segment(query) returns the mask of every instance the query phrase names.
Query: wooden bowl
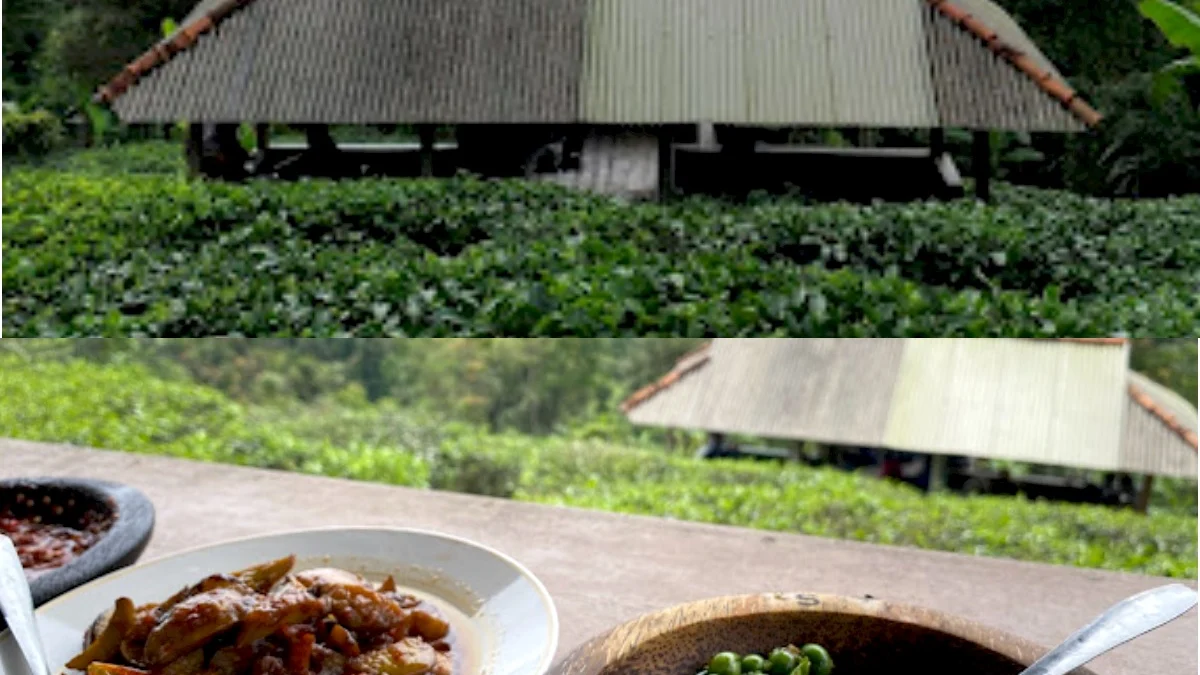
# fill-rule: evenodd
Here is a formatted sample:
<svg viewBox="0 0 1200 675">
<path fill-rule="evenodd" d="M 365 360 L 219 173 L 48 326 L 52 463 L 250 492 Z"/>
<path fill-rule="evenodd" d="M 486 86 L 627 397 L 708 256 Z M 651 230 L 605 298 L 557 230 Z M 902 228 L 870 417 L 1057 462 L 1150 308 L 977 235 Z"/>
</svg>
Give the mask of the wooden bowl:
<svg viewBox="0 0 1200 675">
<path fill-rule="evenodd" d="M 583 644 L 554 665 L 551 675 L 694 675 L 718 651 L 767 654 L 773 647 L 814 642 L 825 646 L 834 660 L 836 675 L 880 675 L 912 672 L 924 675 L 1016 675 L 1048 650 L 1021 638 L 964 619 L 925 609 L 876 600 L 803 593 L 750 595 L 715 598 L 678 606 L 637 618 Z M 1079 667 L 1070 675 L 1095 675 L 1092 671 Z"/>
<path fill-rule="evenodd" d="M 131 487 L 102 481 L 49 478 L 31 478 L 0 481 L 0 514 L 24 518 L 38 517 L 43 522 L 79 527 L 82 520 L 99 518 L 110 519 L 111 525 L 94 544 L 68 563 L 34 577 L 30 584 L 33 601 L 36 606 L 100 576 L 134 563 L 144 550 L 152 534 L 154 525 L 154 508 L 142 493 Z"/>
</svg>

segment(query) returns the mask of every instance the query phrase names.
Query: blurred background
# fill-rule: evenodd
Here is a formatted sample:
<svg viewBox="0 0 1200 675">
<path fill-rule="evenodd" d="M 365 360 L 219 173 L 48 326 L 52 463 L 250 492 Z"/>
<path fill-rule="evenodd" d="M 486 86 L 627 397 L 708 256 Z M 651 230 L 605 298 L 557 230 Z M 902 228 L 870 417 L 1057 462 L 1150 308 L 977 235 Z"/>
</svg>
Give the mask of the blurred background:
<svg viewBox="0 0 1200 675">
<path fill-rule="evenodd" d="M 998 460 L 986 462 L 987 470 L 1018 478 L 1025 475 L 1080 489 L 1059 494 L 989 494 L 962 485 L 935 491 L 896 468 L 914 457 L 862 448 L 841 448 L 841 461 L 828 461 L 828 447 L 735 435 L 717 439 L 696 429 L 633 425 L 621 403 L 674 368 L 679 359 L 706 344 L 692 339 L 224 339 L 3 340 L 0 349 L 0 437 L 65 443 L 508 498 L 959 552 L 1189 578 L 1197 573 L 1197 491 L 1195 478 L 1162 477 L 1152 482 L 1144 514 L 1100 472 Z M 1197 341 L 1190 340 L 1131 340 L 1129 366 L 1195 407 L 1197 390 Z"/>
</svg>

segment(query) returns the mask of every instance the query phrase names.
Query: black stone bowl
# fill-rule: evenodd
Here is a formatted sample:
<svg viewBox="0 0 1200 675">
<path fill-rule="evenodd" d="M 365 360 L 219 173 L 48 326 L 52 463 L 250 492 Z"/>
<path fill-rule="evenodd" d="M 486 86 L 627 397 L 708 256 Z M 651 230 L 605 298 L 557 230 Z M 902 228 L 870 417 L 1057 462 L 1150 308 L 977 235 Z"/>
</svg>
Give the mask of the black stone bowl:
<svg viewBox="0 0 1200 675">
<path fill-rule="evenodd" d="M 30 583 L 33 602 L 36 606 L 101 576 L 134 563 L 145 549 L 154 529 L 154 510 L 152 504 L 140 491 L 128 486 L 103 481 L 50 478 L 0 480 L 0 514 L 24 518 L 41 517 L 41 522 L 77 527 L 86 519 L 99 516 L 112 521 L 111 525 L 91 547 L 65 565 L 36 576 Z M 0 618 L 0 631 L 6 627 Z"/>
</svg>

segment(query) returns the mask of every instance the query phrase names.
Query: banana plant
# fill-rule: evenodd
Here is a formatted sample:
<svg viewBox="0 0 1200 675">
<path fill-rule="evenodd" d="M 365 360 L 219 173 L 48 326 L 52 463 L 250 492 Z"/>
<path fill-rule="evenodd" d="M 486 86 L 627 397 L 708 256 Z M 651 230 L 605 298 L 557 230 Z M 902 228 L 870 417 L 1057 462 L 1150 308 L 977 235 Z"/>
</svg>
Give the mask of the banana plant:
<svg viewBox="0 0 1200 675">
<path fill-rule="evenodd" d="M 1155 82 L 1156 95 L 1163 96 L 1180 88 L 1182 76 L 1200 73 L 1200 0 L 1141 0 L 1138 6 L 1141 13 L 1156 24 L 1170 45 L 1188 50 L 1189 54 L 1167 65 L 1159 72 Z"/>
</svg>

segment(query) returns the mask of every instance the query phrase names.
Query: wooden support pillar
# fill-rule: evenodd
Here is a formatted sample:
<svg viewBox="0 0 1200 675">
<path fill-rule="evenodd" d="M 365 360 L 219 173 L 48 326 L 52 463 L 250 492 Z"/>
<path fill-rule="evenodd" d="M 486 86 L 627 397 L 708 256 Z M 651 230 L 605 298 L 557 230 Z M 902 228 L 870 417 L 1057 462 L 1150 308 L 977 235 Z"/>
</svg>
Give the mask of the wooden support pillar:
<svg viewBox="0 0 1200 675">
<path fill-rule="evenodd" d="M 657 195 L 660 200 L 668 199 L 674 192 L 674 128 L 669 126 L 659 127 L 657 134 L 658 146 L 657 160 L 658 170 Z"/>
<path fill-rule="evenodd" d="M 944 490 L 947 484 L 948 466 L 948 457 L 943 454 L 932 454 L 930 457 L 930 467 L 929 492 L 935 492 Z"/>
<path fill-rule="evenodd" d="M 1147 474 L 1142 477 L 1141 485 L 1136 498 L 1135 507 L 1136 511 L 1143 514 L 1147 513 L 1153 486 L 1154 475 Z"/>
<path fill-rule="evenodd" d="M 188 132 L 185 143 L 185 155 L 189 176 L 196 177 L 200 175 L 204 150 L 205 131 L 203 123 L 190 123 L 188 127 Z"/>
<path fill-rule="evenodd" d="M 972 165 L 975 181 L 975 192 L 978 199 L 985 202 L 989 202 L 991 197 L 990 188 L 990 180 L 992 172 L 992 157 L 990 139 L 990 133 L 986 131 L 974 131 L 973 136 L 973 146 Z"/>
<path fill-rule="evenodd" d="M 255 125 L 256 150 L 260 157 L 265 155 L 269 148 L 270 143 L 269 124 L 265 123 L 259 123 Z"/>
<path fill-rule="evenodd" d="M 436 127 L 433 125 L 417 125 L 417 130 L 420 143 L 421 167 L 421 177 L 432 177 L 434 174 L 434 147 L 436 135 Z"/>
<path fill-rule="evenodd" d="M 946 152 L 944 128 L 935 128 L 930 130 L 930 150 L 931 156 L 935 159 Z"/>
</svg>

